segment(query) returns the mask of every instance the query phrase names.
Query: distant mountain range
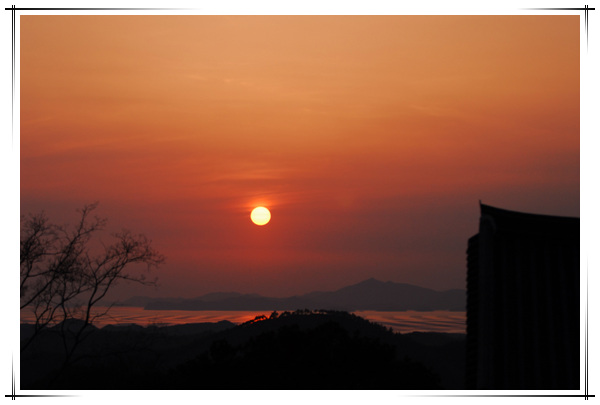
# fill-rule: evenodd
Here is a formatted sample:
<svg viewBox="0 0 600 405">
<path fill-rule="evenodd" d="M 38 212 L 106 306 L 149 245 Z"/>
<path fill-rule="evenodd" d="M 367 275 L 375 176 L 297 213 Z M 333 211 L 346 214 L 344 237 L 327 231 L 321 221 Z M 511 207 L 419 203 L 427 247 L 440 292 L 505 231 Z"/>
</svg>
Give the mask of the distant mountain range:
<svg viewBox="0 0 600 405">
<path fill-rule="evenodd" d="M 232 292 L 222 293 L 212 293 L 191 299 L 179 298 L 162 298 L 134 297 L 122 302 L 120 306 L 137 306 L 149 310 L 209 310 L 290 311 L 298 309 L 321 309 L 351 311 L 367 310 L 386 311 L 400 311 L 409 310 L 426 311 L 439 310 L 464 311 L 466 306 L 466 295 L 465 290 L 455 289 L 439 291 L 403 283 L 383 282 L 372 278 L 359 283 L 329 292 L 313 292 L 302 295 L 283 298 L 266 297 L 256 294 L 244 294 Z"/>
</svg>

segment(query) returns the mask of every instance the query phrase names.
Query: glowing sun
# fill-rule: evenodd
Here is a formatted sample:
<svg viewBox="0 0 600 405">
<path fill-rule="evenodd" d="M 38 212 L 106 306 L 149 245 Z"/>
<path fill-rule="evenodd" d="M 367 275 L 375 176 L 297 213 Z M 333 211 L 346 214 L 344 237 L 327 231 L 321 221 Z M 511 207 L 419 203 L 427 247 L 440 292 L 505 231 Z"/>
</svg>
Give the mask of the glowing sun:
<svg viewBox="0 0 600 405">
<path fill-rule="evenodd" d="M 252 211 L 250 216 L 253 223 L 260 226 L 267 224 L 270 221 L 271 217 L 270 211 L 267 208 L 263 207 L 257 207 L 252 210 Z"/>
</svg>

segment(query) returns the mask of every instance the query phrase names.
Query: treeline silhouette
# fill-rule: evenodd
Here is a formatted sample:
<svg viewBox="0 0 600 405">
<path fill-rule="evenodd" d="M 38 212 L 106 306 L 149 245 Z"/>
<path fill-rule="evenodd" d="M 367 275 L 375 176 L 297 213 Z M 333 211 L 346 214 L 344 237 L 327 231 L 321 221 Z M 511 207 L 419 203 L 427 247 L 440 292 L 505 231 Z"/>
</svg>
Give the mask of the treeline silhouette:
<svg viewBox="0 0 600 405">
<path fill-rule="evenodd" d="M 421 334 L 398 334 L 382 326 L 346 312 L 298 310 L 261 316 L 237 326 L 227 323 L 188 325 L 187 330 L 180 325 L 177 332 L 169 327 L 108 327 L 90 332 L 80 359 L 65 370 L 52 370 L 47 360 L 59 355 L 49 333 L 29 356 L 22 357 L 21 372 L 21 389 L 421 389 L 456 388 L 448 374 L 462 374 L 460 359 L 464 357 L 464 339 L 438 334 L 427 334 L 427 339 Z"/>
<path fill-rule="evenodd" d="M 229 389 L 238 388 L 249 389 L 440 389 L 438 376 L 421 364 L 407 359 L 396 359 L 394 347 L 371 338 L 350 333 L 336 322 L 328 322 L 311 329 L 302 331 L 298 325 L 285 325 L 274 331 L 266 332 L 241 345 L 233 346 L 224 339 L 213 343 L 209 352 L 177 368 L 173 387 Z"/>
</svg>

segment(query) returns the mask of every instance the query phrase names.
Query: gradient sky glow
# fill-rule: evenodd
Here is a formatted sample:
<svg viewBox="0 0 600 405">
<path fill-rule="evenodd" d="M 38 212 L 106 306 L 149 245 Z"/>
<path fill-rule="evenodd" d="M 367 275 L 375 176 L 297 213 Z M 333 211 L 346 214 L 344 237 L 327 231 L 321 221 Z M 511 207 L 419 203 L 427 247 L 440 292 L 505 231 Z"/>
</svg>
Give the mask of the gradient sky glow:
<svg viewBox="0 0 600 405">
<path fill-rule="evenodd" d="M 111 231 L 124 227 L 147 235 L 168 260 L 157 273 L 161 286 L 158 290 L 121 287 L 120 295 L 192 296 L 215 291 L 253 292 L 282 297 L 314 290 L 333 290 L 371 277 L 439 289 L 465 288 L 467 239 L 478 231 L 479 202 L 508 209 L 554 215 L 579 216 L 580 166 L 580 16 L 29 16 L 21 16 L 21 213 L 44 211 L 56 221 L 75 222 L 77 207 L 99 200 L 98 214 L 108 218 Z M 272 222 L 259 228 L 250 221 L 250 211 L 260 204 L 271 210 Z"/>
</svg>

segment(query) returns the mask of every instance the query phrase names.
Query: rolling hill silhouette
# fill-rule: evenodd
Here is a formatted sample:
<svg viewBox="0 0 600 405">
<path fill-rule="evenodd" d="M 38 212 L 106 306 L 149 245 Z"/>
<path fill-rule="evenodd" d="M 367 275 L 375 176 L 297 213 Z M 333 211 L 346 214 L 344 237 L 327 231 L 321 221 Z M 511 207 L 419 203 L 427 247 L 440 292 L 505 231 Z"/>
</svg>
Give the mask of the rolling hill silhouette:
<svg viewBox="0 0 600 405">
<path fill-rule="evenodd" d="M 461 311 L 465 310 L 465 291 L 458 289 L 439 291 L 402 283 L 384 282 L 371 278 L 360 283 L 342 288 L 331 292 L 313 292 L 302 295 L 283 298 L 265 297 L 257 294 L 223 293 L 213 293 L 190 299 L 178 298 L 162 298 L 156 299 L 144 297 L 136 297 L 126 301 L 120 305 L 137 306 L 141 304 L 145 309 L 154 310 L 246 310 L 269 311 L 274 309 L 281 310 L 294 310 L 298 308 L 317 309 L 329 309 L 345 311 L 373 310 L 380 311 L 399 311 L 410 310 L 425 311 L 440 310 Z"/>
<path fill-rule="evenodd" d="M 61 340 L 50 331 L 21 357 L 21 389 L 441 389 L 461 389 L 464 372 L 464 335 L 438 334 L 398 334 L 380 325 L 343 311 L 321 311 L 297 310 L 293 312 L 272 313 L 238 325 L 226 322 L 144 328 L 134 325 L 93 329 L 82 347 L 77 360 L 59 373 Z"/>
</svg>

